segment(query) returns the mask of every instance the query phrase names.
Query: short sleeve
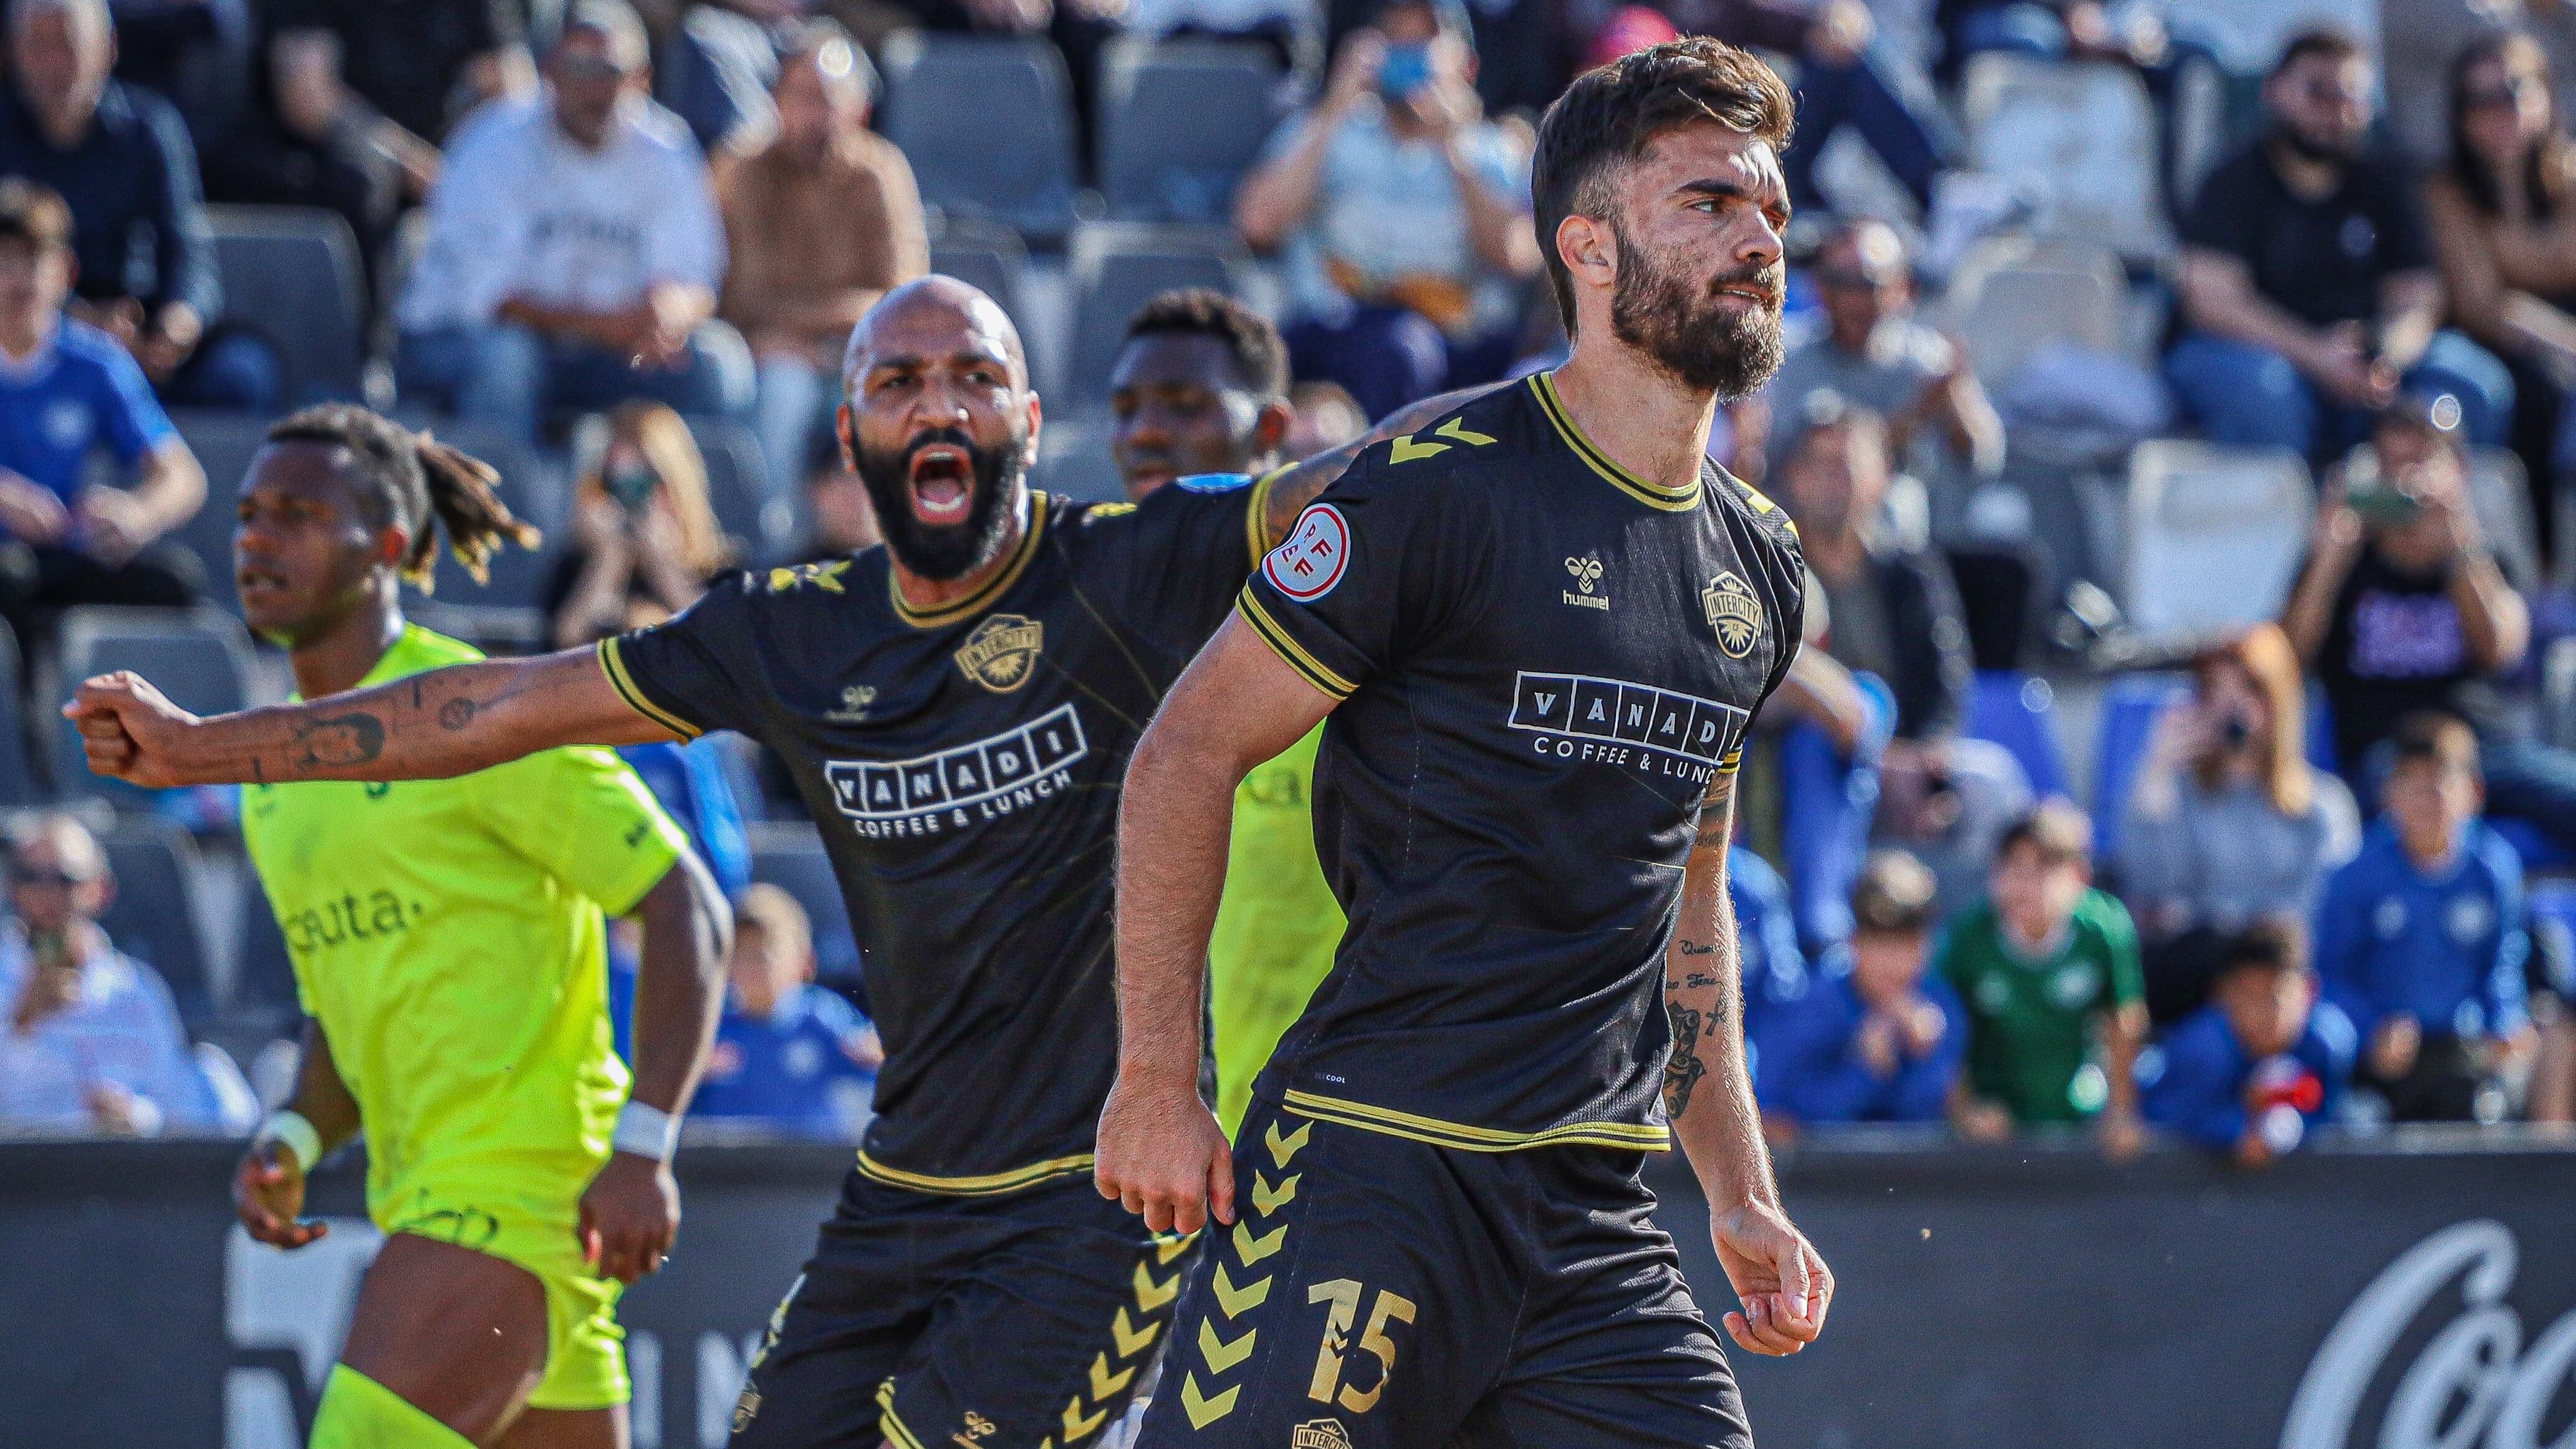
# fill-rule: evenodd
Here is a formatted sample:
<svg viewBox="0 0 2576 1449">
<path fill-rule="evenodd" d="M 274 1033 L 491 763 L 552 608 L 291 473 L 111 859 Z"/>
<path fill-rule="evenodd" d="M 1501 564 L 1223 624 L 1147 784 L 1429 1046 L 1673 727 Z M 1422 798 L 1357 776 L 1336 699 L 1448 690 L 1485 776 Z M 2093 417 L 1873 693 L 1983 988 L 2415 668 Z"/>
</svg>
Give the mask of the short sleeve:
<svg viewBox="0 0 2576 1449">
<path fill-rule="evenodd" d="M 1083 581 L 1104 580 L 1115 612 L 1140 632 L 1193 654 L 1219 626 L 1266 542 L 1262 521 L 1274 473 L 1257 482 L 1238 474 L 1196 476 L 1174 481 L 1136 505 L 1095 504 L 1069 522 L 1084 558 Z"/>
<path fill-rule="evenodd" d="M 100 409 L 105 440 L 119 467 L 130 471 L 147 455 L 179 437 L 139 366 L 120 348 L 102 348 L 100 358 L 106 396 Z"/>
<path fill-rule="evenodd" d="M 738 574 L 718 580 L 692 607 L 662 624 L 602 641 L 597 647 L 601 666 L 618 693 L 640 714 L 689 741 L 711 730 L 730 728 L 757 735 L 753 712 L 766 687 L 750 662 L 757 657 L 753 591 L 749 575 Z"/>
<path fill-rule="evenodd" d="M 1364 460 L 1300 514 L 1287 536 L 1263 557 L 1238 596 L 1237 612 L 1259 637 L 1311 685 L 1336 701 L 1348 698 L 1367 678 L 1399 663 L 1478 597 L 1471 560 L 1480 554 L 1460 535 L 1482 533 L 1471 514 L 1448 504 L 1453 493 L 1434 480 L 1400 478 Z"/>
<path fill-rule="evenodd" d="M 632 768 L 606 748 L 581 746 L 542 751 L 474 775 L 474 807 L 479 819 L 522 854 L 614 915 L 624 915 L 663 877 L 686 849 L 685 837 Z"/>
<path fill-rule="evenodd" d="M 2125 908 L 2113 898 L 2096 892 L 2096 917 L 2107 958 L 2106 1007 L 2117 1008 L 2144 1001 L 2144 990 L 2140 950 L 2133 922 Z"/>
<path fill-rule="evenodd" d="M 2251 262 L 2254 249 L 2252 231 L 2259 220 L 2246 181 L 2248 173 L 2241 157 L 2211 172 L 2182 218 L 2179 235 L 2184 245 L 2225 253 Z"/>
</svg>

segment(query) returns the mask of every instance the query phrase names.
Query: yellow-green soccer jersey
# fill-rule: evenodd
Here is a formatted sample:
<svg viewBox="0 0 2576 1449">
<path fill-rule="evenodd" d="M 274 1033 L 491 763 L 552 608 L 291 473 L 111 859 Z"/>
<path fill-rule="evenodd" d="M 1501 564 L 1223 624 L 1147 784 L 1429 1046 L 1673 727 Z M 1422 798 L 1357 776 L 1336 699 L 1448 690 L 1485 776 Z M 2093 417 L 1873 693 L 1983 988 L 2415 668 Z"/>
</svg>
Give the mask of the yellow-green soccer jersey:
<svg viewBox="0 0 2576 1449">
<path fill-rule="evenodd" d="M 1311 786 L 1323 726 L 1319 725 L 1295 745 L 1247 775 L 1236 795 L 1225 890 L 1210 946 L 1212 1016 L 1219 1081 L 1218 1116 L 1230 1136 L 1237 1130 L 1250 1101 L 1252 1084 L 1330 969 L 1347 922 L 1322 873 L 1315 846 Z"/>
<path fill-rule="evenodd" d="M 584 1271 L 572 1224 L 579 1196 L 605 1159 L 630 1078 L 614 1052 L 606 1004 L 604 913 L 624 914 L 674 865 L 685 839 L 632 770 L 606 748 L 553 749 L 456 779 L 394 783 L 306 782 L 244 789 L 243 833 L 290 950 L 301 1002 L 324 1030 L 338 1070 L 357 1100 L 369 1149 L 369 1213 L 384 1230 L 422 1232 L 518 1262 L 545 1279 Z M 361 683 L 363 688 L 482 656 L 469 646 L 413 625 Z"/>
</svg>

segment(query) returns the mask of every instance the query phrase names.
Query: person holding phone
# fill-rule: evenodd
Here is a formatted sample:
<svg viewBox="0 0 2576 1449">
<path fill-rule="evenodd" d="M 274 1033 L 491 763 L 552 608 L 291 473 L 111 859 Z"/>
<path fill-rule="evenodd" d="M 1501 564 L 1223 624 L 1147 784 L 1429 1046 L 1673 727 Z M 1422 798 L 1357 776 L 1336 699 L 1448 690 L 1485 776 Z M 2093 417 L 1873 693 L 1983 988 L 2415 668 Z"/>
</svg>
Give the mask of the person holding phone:
<svg viewBox="0 0 2576 1449">
<path fill-rule="evenodd" d="M 577 484 L 572 523 L 574 547 L 557 561 L 543 600 L 557 647 L 572 647 L 674 616 L 696 601 L 712 577 L 729 562 L 729 544 L 713 514 L 704 460 L 681 416 L 663 404 L 632 399 L 607 415 L 607 438 L 595 465 Z"/>
<path fill-rule="evenodd" d="M 1343 40 L 1320 103 L 1285 123 L 1238 193 L 1235 224 L 1255 250 L 1281 250 L 1288 269 L 1291 318 L 1283 329 L 1296 378 L 1340 383 L 1374 420 L 1410 401 L 1503 376 L 1518 335 L 1515 284 L 1537 276 L 1542 261 L 1527 202 L 1527 138 L 1485 119 L 1474 85 L 1477 64 L 1466 10 L 1455 0 L 1387 0 L 1371 24 Z"/>
<path fill-rule="evenodd" d="M 2359 821 L 2352 795 L 2337 778 L 2311 767 L 2305 756 L 2305 690 L 2296 653 L 2280 627 L 2266 622 L 2209 649 L 2192 662 L 2193 689 L 2161 714 L 2128 798 L 2118 852 L 2119 878 L 2142 937 L 2149 1012 L 2159 1026 L 2183 1020 L 2205 1003 L 2234 935 L 2264 919 L 2308 916 L 2328 874 L 2358 849 Z"/>
</svg>

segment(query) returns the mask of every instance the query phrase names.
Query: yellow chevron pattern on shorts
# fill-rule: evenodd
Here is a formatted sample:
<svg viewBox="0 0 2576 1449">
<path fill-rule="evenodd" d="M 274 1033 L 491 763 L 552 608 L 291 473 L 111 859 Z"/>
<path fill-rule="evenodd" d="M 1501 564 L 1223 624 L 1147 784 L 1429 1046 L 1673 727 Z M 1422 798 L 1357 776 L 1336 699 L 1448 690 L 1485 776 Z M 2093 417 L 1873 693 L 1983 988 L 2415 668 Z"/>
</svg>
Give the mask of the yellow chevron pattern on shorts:
<svg viewBox="0 0 2576 1449">
<path fill-rule="evenodd" d="M 1117 1398 L 1132 1386 L 1163 1326 L 1163 1319 L 1178 1294 L 1183 1278 L 1179 1273 L 1157 1280 L 1152 1267 L 1173 1265 L 1195 1245 L 1198 1235 L 1159 1234 L 1138 1257 L 1132 1280 L 1134 1303 L 1119 1305 L 1109 1326 L 1111 1347 L 1095 1356 L 1088 1370 L 1086 1384 L 1069 1398 L 1058 1420 L 1059 1433 L 1042 1440 L 1038 1449 L 1071 1449 L 1090 1440 L 1108 1421 Z"/>
<path fill-rule="evenodd" d="M 1230 1238 L 1235 1263 L 1216 1262 L 1208 1287 L 1214 1307 L 1202 1311 L 1195 1346 L 1209 1382 L 1218 1385 L 1213 1393 L 1202 1382 L 1198 1367 L 1183 1368 L 1178 1398 L 1193 1428 L 1203 1430 L 1234 1412 L 1242 1385 L 1224 1385 L 1221 1377 L 1243 1366 L 1256 1347 L 1258 1328 L 1244 1325 L 1239 1335 L 1228 1339 L 1217 1318 L 1238 1319 L 1267 1301 L 1275 1281 L 1276 1270 L 1256 1278 L 1247 1273 L 1284 1250 L 1291 1225 L 1285 1221 L 1254 1222 L 1254 1218 L 1271 1219 L 1296 1198 L 1300 1175 L 1284 1175 L 1275 1182 L 1256 1167 L 1249 1195 L 1252 1214 L 1236 1222 Z M 1315 1123 L 1305 1120 L 1290 1134 L 1276 1118 L 1266 1127 L 1262 1139 L 1273 1168 L 1283 1171 L 1310 1142 Z"/>
</svg>

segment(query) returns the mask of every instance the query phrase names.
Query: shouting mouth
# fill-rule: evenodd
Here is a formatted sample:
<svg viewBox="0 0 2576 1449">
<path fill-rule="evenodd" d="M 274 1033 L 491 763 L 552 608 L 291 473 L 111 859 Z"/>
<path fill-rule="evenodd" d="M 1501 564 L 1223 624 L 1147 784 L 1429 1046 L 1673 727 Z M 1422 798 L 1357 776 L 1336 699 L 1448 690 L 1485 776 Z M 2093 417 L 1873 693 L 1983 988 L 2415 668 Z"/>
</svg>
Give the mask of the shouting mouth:
<svg viewBox="0 0 2576 1449">
<path fill-rule="evenodd" d="M 954 444 L 930 443 L 912 452 L 908 477 L 914 515 L 924 525 L 939 527 L 962 525 L 967 519 L 973 502 L 974 463 L 967 450 Z"/>
</svg>

